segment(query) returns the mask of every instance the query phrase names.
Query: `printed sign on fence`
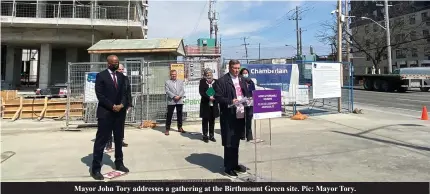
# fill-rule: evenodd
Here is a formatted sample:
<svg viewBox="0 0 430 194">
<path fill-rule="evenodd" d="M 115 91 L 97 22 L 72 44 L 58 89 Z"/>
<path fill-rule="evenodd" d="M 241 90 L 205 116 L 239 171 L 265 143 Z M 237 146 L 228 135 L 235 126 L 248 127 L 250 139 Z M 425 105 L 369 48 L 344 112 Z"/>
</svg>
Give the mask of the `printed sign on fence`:
<svg viewBox="0 0 430 194">
<path fill-rule="evenodd" d="M 341 75 L 340 77 L 341 63 L 313 63 L 312 68 L 312 77 L 313 95 L 313 99 L 330 98 L 341 97 Z"/>
<path fill-rule="evenodd" d="M 266 88 L 277 89 L 283 91 L 289 91 L 290 81 L 291 83 L 292 64 L 281 64 L 277 65 L 269 64 L 241 64 L 242 68 L 246 68 L 250 71 L 248 77 L 253 78 L 257 81 L 257 86 Z"/>
<path fill-rule="evenodd" d="M 260 119 L 277 118 L 282 116 L 281 97 L 281 91 L 279 90 L 257 90 L 253 91 L 253 115 L 254 119 Z"/>
<path fill-rule="evenodd" d="M 96 77 L 99 72 L 86 72 L 85 75 L 85 82 L 84 97 L 84 101 L 85 103 L 92 102 L 98 102 L 98 100 L 95 91 L 95 85 Z"/>
<path fill-rule="evenodd" d="M 180 80 L 184 81 L 185 79 L 185 68 L 184 64 L 171 64 L 170 69 L 172 70 L 176 70 L 177 72 L 177 79 Z"/>
</svg>

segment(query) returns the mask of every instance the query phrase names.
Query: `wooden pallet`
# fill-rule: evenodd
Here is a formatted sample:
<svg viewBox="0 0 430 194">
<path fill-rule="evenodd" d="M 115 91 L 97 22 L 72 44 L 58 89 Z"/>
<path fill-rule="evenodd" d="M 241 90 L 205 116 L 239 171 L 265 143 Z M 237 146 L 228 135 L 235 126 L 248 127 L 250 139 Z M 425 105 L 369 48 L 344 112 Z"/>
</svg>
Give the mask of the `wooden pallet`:
<svg viewBox="0 0 430 194">
<path fill-rule="evenodd" d="M 65 116 L 67 112 L 67 98 L 57 98 L 49 99 L 48 97 L 42 98 L 25 99 L 24 97 L 20 97 L 17 99 L 6 100 L 2 99 L 3 110 L 2 119 L 10 119 L 14 121 L 18 119 L 36 119 L 40 121 L 44 118 L 61 118 Z M 70 102 L 70 106 L 69 117 L 83 117 L 83 102 L 74 100 Z"/>
</svg>

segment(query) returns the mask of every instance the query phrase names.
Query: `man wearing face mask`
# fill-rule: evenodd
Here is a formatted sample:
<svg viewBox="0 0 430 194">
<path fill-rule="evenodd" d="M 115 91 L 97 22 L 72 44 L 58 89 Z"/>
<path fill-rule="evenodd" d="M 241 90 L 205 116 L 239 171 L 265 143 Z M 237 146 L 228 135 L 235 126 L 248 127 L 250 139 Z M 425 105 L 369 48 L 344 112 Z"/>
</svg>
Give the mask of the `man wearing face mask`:
<svg viewBox="0 0 430 194">
<path fill-rule="evenodd" d="M 121 111 L 126 107 L 128 107 L 126 88 L 127 88 L 124 75 L 116 71 L 118 69 L 119 63 L 118 57 L 114 55 L 111 55 L 107 57 L 108 68 L 96 75 L 95 90 L 98 101 L 97 113 L 98 123 L 98 127 L 94 144 L 93 153 L 93 158 L 91 172 L 92 177 L 97 180 L 103 180 L 104 178 L 101 172 L 103 153 L 105 147 L 112 133 L 114 134 L 115 148 L 115 169 L 124 172 L 129 172 L 129 169 L 125 167 L 123 161 L 122 142 L 123 126 L 122 128 Z"/>
<path fill-rule="evenodd" d="M 133 107 L 132 105 L 131 88 L 130 81 L 128 78 L 127 73 L 125 69 L 123 64 L 119 64 L 119 66 L 117 70 L 118 72 L 123 74 L 125 79 L 125 85 L 127 86 L 126 90 L 127 96 L 128 107 L 123 109 L 120 111 L 121 115 L 122 125 L 123 129 L 122 130 L 123 134 L 122 135 L 122 140 L 124 139 L 124 132 L 126 116 L 128 111 Z M 107 144 L 106 149 L 107 150 L 111 150 L 112 148 L 112 136 L 110 136 L 110 138 Z M 122 145 L 123 147 L 127 147 L 129 145 L 123 141 L 122 141 Z"/>
</svg>

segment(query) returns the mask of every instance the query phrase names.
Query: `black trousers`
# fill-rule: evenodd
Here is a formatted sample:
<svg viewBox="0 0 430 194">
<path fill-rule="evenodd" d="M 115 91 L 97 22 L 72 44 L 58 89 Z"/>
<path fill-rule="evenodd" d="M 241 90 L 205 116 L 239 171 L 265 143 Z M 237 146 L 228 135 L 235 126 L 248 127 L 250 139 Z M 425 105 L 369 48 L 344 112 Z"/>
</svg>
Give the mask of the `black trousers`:
<svg viewBox="0 0 430 194">
<path fill-rule="evenodd" d="M 224 163 L 225 171 L 231 171 L 237 168 L 239 163 L 238 164 L 239 156 L 239 148 L 237 147 L 226 147 L 225 145 L 224 150 Z"/>
<path fill-rule="evenodd" d="M 237 147 L 235 146 L 224 146 L 224 166 L 226 171 L 230 171 L 235 169 L 238 167 L 239 153 L 239 149 L 241 134 L 240 132 L 243 128 L 245 124 L 245 119 L 236 119 L 234 123 L 234 124 L 230 130 L 233 130 L 237 133 L 233 133 L 229 140 L 231 145 L 237 145 Z"/>
<path fill-rule="evenodd" d="M 173 113 L 176 107 L 177 117 L 177 125 L 178 129 L 182 128 L 182 123 L 183 119 L 182 118 L 183 108 L 183 104 L 177 104 L 175 105 L 168 105 L 167 110 L 166 128 L 166 130 L 170 130 L 173 114 Z"/>
<path fill-rule="evenodd" d="M 122 123 L 123 123 L 119 115 L 113 115 L 106 118 L 98 118 L 98 127 L 94 144 L 93 151 L 92 172 L 97 172 L 101 170 L 101 164 L 103 157 L 103 152 L 106 145 L 111 137 L 113 131 L 115 146 L 115 164 L 122 164 L 123 160 L 122 143 L 123 130 Z"/>
<path fill-rule="evenodd" d="M 202 118 L 202 128 L 203 136 L 208 137 L 208 131 L 209 133 L 209 137 L 214 137 L 215 118 L 214 118 L 211 113 L 211 116 L 208 118 Z"/>
<path fill-rule="evenodd" d="M 125 110 L 123 111 L 122 111 L 118 114 L 120 114 L 120 117 L 122 125 L 121 124 L 122 129 L 122 133 L 121 140 L 125 139 L 124 138 L 125 127 L 125 123 L 127 111 Z M 110 147 L 112 146 L 112 142 L 114 141 L 112 138 L 112 136 L 110 136 L 108 142 L 107 141 L 107 146 L 111 146 Z"/>
</svg>

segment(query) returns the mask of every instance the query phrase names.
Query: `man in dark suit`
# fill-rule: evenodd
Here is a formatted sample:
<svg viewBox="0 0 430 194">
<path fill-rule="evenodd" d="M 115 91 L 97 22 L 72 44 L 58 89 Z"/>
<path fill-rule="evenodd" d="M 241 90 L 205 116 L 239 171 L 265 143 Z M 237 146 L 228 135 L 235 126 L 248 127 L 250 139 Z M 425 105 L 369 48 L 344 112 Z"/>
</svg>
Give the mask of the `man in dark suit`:
<svg viewBox="0 0 430 194">
<path fill-rule="evenodd" d="M 119 64 L 119 66 L 117 70 L 118 72 L 123 74 L 125 79 L 126 90 L 126 94 L 128 107 L 121 110 L 120 112 L 122 123 L 122 133 L 123 131 L 122 138 L 122 145 L 123 147 L 127 147 L 129 145 L 123 141 L 124 139 L 124 135 L 125 129 L 124 131 L 125 126 L 125 122 L 127 113 L 132 107 L 132 106 L 131 87 L 129 77 L 128 79 L 127 73 L 123 64 Z M 112 149 L 112 144 L 113 142 L 112 135 L 107 143 L 106 150 L 108 150 Z"/>
<path fill-rule="evenodd" d="M 107 59 L 108 67 L 107 69 L 98 73 L 96 77 L 95 90 L 98 101 L 97 115 L 98 121 L 98 127 L 94 144 L 93 153 L 93 157 L 91 175 L 95 180 L 103 180 L 104 178 L 100 171 L 101 171 L 101 165 L 104 149 L 113 131 L 115 144 L 115 169 L 119 171 L 129 172 L 129 169 L 125 167 L 123 161 L 122 142 L 123 126 L 122 128 L 121 112 L 123 108 L 128 106 L 127 101 L 125 80 L 124 75 L 116 71 L 119 65 L 118 57 L 114 55 L 110 55 Z"/>
<path fill-rule="evenodd" d="M 248 96 L 247 86 L 243 77 L 239 75 L 240 67 L 240 62 L 237 60 L 231 60 L 229 63 L 229 72 L 219 79 L 214 88 L 215 90 L 215 100 L 219 103 L 220 109 L 220 120 L 222 144 L 224 147 L 224 166 L 226 175 L 234 178 L 238 177 L 237 172 L 242 173 L 246 173 L 246 168 L 238 163 L 239 151 L 239 145 L 241 137 L 245 129 L 245 105 L 237 103 L 244 97 Z"/>
</svg>

